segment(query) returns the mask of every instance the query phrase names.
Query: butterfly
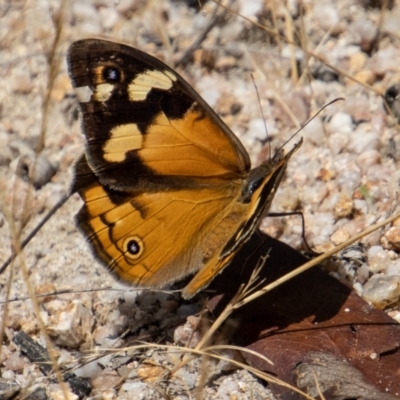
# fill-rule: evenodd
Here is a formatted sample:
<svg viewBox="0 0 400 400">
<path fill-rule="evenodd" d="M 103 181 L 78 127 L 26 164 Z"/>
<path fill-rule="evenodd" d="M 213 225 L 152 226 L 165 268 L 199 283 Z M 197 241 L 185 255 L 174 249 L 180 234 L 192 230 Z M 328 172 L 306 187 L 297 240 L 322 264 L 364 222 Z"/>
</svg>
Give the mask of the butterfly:
<svg viewBox="0 0 400 400">
<path fill-rule="evenodd" d="M 85 153 L 76 163 L 72 191 L 78 192 L 84 204 L 76 217 L 77 224 L 87 239 L 96 258 L 123 282 L 143 287 L 160 288 L 190 275 L 194 275 L 182 291 L 182 296 L 188 299 L 207 286 L 231 261 L 258 226 L 261 218 L 269 208 L 276 190 L 283 177 L 289 159 L 301 144 L 300 140 L 286 156 L 281 149 L 273 158 L 252 169 L 248 153 L 236 136 L 194 89 L 175 71 L 159 60 L 139 50 L 123 44 L 97 39 L 85 39 L 73 43 L 69 48 L 67 59 L 70 77 L 77 94 L 82 116 L 82 128 L 85 138 Z"/>
</svg>

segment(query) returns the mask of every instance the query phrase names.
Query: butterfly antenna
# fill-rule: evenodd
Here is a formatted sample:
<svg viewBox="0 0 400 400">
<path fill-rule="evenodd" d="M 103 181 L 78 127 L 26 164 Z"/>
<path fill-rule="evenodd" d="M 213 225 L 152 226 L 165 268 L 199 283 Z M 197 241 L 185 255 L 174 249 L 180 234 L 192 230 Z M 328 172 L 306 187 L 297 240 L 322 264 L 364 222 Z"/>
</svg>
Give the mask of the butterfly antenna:
<svg viewBox="0 0 400 400">
<path fill-rule="evenodd" d="M 340 97 L 333 100 L 321 107 L 321 109 L 317 112 L 310 118 L 307 120 L 305 124 L 300 127 L 290 138 L 281 145 L 278 151 L 281 149 L 289 142 L 305 127 L 314 119 L 326 108 L 334 103 L 338 101 L 345 100 L 345 99 Z"/>
<path fill-rule="evenodd" d="M 272 157 L 271 152 L 270 138 L 268 133 L 268 129 L 265 120 L 265 118 L 262 106 L 261 105 L 261 101 L 257 85 L 256 86 L 255 80 L 253 74 L 250 74 L 257 96 L 261 114 L 265 129 L 267 137 L 267 141 L 269 142 L 269 159 L 270 161 Z"/>
<path fill-rule="evenodd" d="M 32 231 L 28 235 L 21 243 L 19 251 L 21 251 L 31 240 L 39 231 L 45 224 L 55 213 L 58 209 L 62 207 L 69 198 L 71 194 L 67 194 L 62 197 L 53 207 L 48 213 Z M 18 253 L 13 253 L 3 264 L 0 269 L 0 275 L 4 272 L 8 266 L 16 257 Z"/>
</svg>

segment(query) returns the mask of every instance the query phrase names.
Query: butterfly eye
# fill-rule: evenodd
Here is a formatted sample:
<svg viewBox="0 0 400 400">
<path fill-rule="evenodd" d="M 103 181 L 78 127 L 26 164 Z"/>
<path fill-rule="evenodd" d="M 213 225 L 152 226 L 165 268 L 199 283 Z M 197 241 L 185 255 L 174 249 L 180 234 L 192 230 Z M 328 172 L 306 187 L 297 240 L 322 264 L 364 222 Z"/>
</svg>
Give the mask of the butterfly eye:
<svg viewBox="0 0 400 400">
<path fill-rule="evenodd" d="M 251 200 L 252 196 L 257 189 L 261 186 L 264 179 L 264 175 L 261 175 L 258 173 L 259 169 L 255 169 L 250 172 L 255 171 L 252 176 L 251 172 L 247 184 L 243 187 L 241 201 L 244 203 L 249 203 Z"/>
<path fill-rule="evenodd" d="M 256 180 L 252 182 L 251 182 L 248 188 L 248 191 L 251 196 L 259 187 L 260 187 L 263 180 L 263 178 L 260 178 Z"/>
<path fill-rule="evenodd" d="M 104 81 L 111 83 L 116 83 L 121 81 L 121 74 L 120 70 L 115 67 L 107 66 L 109 67 L 104 67 L 102 71 L 102 77 Z"/>
<path fill-rule="evenodd" d="M 127 238 L 124 243 L 124 247 L 125 253 L 128 257 L 135 259 L 139 258 L 143 252 L 144 248 L 144 247 L 143 243 L 139 237 L 135 236 L 133 237 Z"/>
</svg>

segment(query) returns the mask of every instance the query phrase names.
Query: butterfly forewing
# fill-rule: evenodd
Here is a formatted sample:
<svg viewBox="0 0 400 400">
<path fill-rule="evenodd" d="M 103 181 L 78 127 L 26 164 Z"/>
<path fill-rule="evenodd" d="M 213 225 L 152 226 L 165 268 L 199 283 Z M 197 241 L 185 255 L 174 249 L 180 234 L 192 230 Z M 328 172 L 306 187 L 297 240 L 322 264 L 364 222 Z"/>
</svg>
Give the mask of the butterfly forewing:
<svg viewBox="0 0 400 400">
<path fill-rule="evenodd" d="M 91 168 L 101 182 L 116 189 L 132 191 L 139 185 L 145 190 L 155 190 L 181 186 L 185 187 L 203 183 L 208 179 L 216 180 L 243 179 L 249 170 L 250 164 L 246 151 L 229 129 L 191 87 L 178 74 L 163 63 L 144 53 L 125 45 L 92 39 L 75 42 L 69 49 L 68 60 L 71 79 L 77 91 L 81 109 L 83 129 L 87 143 L 87 158 Z"/>
</svg>

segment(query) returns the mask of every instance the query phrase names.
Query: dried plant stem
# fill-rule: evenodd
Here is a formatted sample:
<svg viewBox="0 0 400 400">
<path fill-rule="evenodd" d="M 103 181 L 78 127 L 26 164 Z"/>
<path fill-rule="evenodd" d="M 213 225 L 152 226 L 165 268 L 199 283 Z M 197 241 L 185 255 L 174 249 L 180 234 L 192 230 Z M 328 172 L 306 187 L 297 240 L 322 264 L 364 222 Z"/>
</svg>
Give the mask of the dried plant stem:
<svg viewBox="0 0 400 400">
<path fill-rule="evenodd" d="M 238 367 L 246 370 L 263 380 L 272 383 L 288 388 L 308 399 L 314 399 L 297 388 L 267 373 L 263 372 L 256 368 L 250 366 L 239 361 L 229 358 L 217 353 L 216 350 L 236 350 L 248 353 L 259 357 L 269 363 L 270 361 L 258 353 L 252 350 L 229 345 L 222 345 L 206 347 L 200 350 L 193 349 L 185 347 L 180 347 L 173 345 L 163 345 L 152 343 L 145 343 L 129 347 L 114 349 L 97 349 L 98 352 L 104 351 L 109 354 L 130 353 L 149 349 L 150 348 L 162 349 L 170 351 L 175 351 L 179 353 L 190 355 L 204 356 L 227 362 Z M 94 360 L 104 356 L 102 352 L 101 354 L 96 354 L 95 359 L 92 355 L 86 362 L 93 362 Z M 179 368 L 188 363 L 193 357 L 189 357 L 179 364 Z M 172 376 L 178 368 L 175 368 L 168 373 Z M 164 379 L 165 375 L 159 378 Z"/>
<path fill-rule="evenodd" d="M 312 51 L 306 49 L 302 49 L 308 56 L 316 59 L 325 65 L 326 65 L 338 74 L 343 76 L 352 81 L 361 85 L 371 91 L 379 95 L 383 95 L 380 90 L 372 86 L 360 81 L 345 71 L 334 66 L 330 64 L 321 56 Z M 287 43 L 297 47 L 299 47 L 297 44 L 285 37 L 275 30 L 254 21 L 238 13 L 231 9 L 228 11 L 242 19 L 243 19 L 273 35 Z M 222 7 L 227 9 L 228 7 L 215 0 L 212 1 L 216 3 Z"/>
<path fill-rule="evenodd" d="M 298 84 L 298 78 L 299 80 L 296 58 L 296 48 L 294 44 L 294 36 L 293 21 L 287 7 L 283 7 L 285 15 L 285 19 L 286 33 L 288 40 L 290 43 L 290 52 L 291 58 L 290 56 L 291 70 L 291 79 L 294 87 Z"/>
<path fill-rule="evenodd" d="M 267 285 L 261 289 L 243 298 L 244 287 L 240 288 L 237 294 L 232 299 L 210 328 L 196 347 L 196 350 L 199 351 L 209 342 L 215 333 L 234 311 L 245 305 L 298 275 L 318 264 L 324 260 L 359 240 L 365 236 L 400 218 L 400 213 L 398 213 L 370 227 L 347 241 L 327 252 L 315 258 L 273 282 Z"/>
</svg>

